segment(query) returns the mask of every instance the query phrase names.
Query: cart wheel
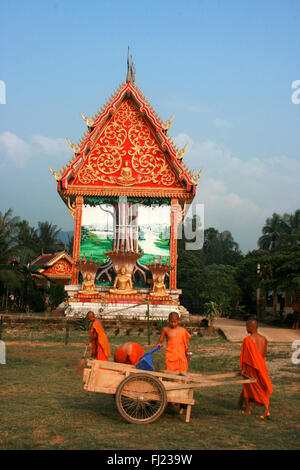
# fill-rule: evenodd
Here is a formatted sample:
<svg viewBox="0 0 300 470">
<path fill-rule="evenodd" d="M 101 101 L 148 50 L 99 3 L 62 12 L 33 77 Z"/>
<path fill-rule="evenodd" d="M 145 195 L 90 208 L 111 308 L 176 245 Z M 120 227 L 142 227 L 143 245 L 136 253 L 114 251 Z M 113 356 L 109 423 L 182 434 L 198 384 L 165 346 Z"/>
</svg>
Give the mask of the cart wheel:
<svg viewBox="0 0 300 470">
<path fill-rule="evenodd" d="M 160 417 L 166 408 L 167 398 L 165 389 L 162 383 L 157 379 L 149 374 L 138 373 L 129 376 L 122 381 L 119 385 L 116 394 L 116 403 L 119 413 L 129 422 L 138 424 L 149 423 L 153 422 Z"/>
</svg>

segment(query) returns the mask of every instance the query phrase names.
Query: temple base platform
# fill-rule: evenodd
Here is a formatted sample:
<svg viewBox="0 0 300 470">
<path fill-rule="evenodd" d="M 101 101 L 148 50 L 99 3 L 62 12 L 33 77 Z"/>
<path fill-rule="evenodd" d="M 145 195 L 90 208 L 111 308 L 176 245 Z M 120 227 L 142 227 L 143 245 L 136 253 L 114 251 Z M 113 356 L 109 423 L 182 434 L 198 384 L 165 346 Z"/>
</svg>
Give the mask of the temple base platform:
<svg viewBox="0 0 300 470">
<path fill-rule="evenodd" d="M 134 293 L 135 294 L 126 294 L 110 293 L 106 293 L 105 292 L 104 297 L 105 302 L 110 303 L 134 303 L 132 302 L 137 303 L 143 302 L 143 299 L 144 301 L 143 295 Z"/>
<path fill-rule="evenodd" d="M 148 318 L 148 312 L 150 320 L 159 319 L 167 319 L 171 310 L 180 313 L 180 307 L 179 296 L 182 290 L 168 290 L 168 296 L 154 297 L 150 296 L 150 289 L 138 289 L 138 294 L 117 294 L 108 292 L 108 288 L 102 287 L 98 287 L 99 296 L 83 296 L 78 294 L 79 286 L 69 285 L 64 287 L 68 294 L 68 304 L 65 313 L 66 317 L 85 317 L 89 311 L 93 311 L 95 315 L 104 319 L 110 319 L 118 318 L 144 320 Z"/>
<path fill-rule="evenodd" d="M 100 293 L 94 294 L 85 295 L 87 294 L 76 293 L 78 294 L 74 294 L 72 301 L 85 302 L 96 302 L 103 301 L 103 297 Z"/>
</svg>

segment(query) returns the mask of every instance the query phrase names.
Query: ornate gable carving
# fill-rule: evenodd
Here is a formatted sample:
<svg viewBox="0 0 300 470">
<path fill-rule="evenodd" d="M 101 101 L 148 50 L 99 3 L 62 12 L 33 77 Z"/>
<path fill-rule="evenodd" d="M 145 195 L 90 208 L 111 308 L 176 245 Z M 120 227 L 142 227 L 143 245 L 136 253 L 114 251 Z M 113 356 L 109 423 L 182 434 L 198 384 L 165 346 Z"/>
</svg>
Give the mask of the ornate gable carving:
<svg viewBox="0 0 300 470">
<path fill-rule="evenodd" d="M 88 186 L 93 188 L 106 187 L 117 188 L 126 187 L 149 188 L 184 189 L 184 185 L 177 175 L 168 158 L 156 140 L 154 132 L 131 98 L 126 98 L 119 106 L 115 113 L 101 128 L 92 148 L 85 159 L 68 189 Z"/>
<path fill-rule="evenodd" d="M 47 275 L 55 275 L 60 276 L 58 275 L 65 276 L 70 276 L 72 273 L 72 265 L 65 259 L 59 259 L 58 261 L 54 263 L 51 267 L 47 268 L 43 273 Z"/>
</svg>

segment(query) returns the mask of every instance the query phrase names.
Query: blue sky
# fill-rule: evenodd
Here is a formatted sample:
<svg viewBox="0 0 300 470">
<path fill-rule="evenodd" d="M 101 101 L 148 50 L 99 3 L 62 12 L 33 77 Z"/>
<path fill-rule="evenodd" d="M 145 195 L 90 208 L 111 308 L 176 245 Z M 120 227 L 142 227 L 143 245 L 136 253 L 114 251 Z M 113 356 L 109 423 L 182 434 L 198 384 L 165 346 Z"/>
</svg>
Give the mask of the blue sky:
<svg viewBox="0 0 300 470">
<path fill-rule="evenodd" d="M 72 154 L 65 137 L 76 143 L 86 131 L 80 112 L 92 117 L 125 77 L 127 49 L 129 44 L 136 67 L 136 82 L 164 120 L 176 113 L 170 133 L 180 145 L 190 143 L 184 159 L 191 168 L 204 168 L 198 187 L 196 201 L 205 204 L 205 226 L 213 226 L 220 230 L 230 230 L 243 251 L 254 249 L 265 219 L 275 211 L 281 213 L 295 211 L 299 206 L 300 148 L 300 106 L 292 103 L 292 82 L 300 79 L 300 4 L 299 0 L 245 1 L 187 0 L 141 1 L 30 1 L 1 0 L 0 5 L 0 79 L 6 83 L 6 104 L 0 104 L 0 212 L 12 207 L 16 214 L 36 225 L 39 220 L 49 220 L 65 230 L 73 230 L 73 219 L 57 194 L 55 181 L 47 166 L 57 170 L 69 160 Z"/>
</svg>

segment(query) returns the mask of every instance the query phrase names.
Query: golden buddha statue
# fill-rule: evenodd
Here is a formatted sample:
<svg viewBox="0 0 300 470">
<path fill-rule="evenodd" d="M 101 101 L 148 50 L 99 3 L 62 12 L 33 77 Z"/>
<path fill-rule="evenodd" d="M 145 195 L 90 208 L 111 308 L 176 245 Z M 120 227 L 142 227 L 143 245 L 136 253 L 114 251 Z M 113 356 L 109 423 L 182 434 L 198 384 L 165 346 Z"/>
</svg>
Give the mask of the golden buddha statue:
<svg viewBox="0 0 300 470">
<path fill-rule="evenodd" d="M 126 185 L 131 185 L 135 183 L 136 181 L 136 180 L 132 175 L 132 171 L 130 167 L 128 165 L 128 161 L 125 161 L 124 165 L 121 170 L 121 174 L 118 178 L 117 176 L 117 181 L 119 184 Z"/>
<path fill-rule="evenodd" d="M 114 284 L 112 289 L 109 289 L 109 293 L 118 294 L 137 294 L 137 291 L 133 289 L 131 277 L 129 277 L 126 273 L 126 267 L 122 266 L 120 270 L 120 274 L 117 275 L 115 279 Z"/>
<path fill-rule="evenodd" d="M 169 295 L 167 293 L 165 284 L 164 284 L 162 276 L 159 275 L 153 285 L 153 289 L 151 293 L 150 292 L 150 296 L 154 296 L 160 297 Z"/>
<path fill-rule="evenodd" d="M 98 294 L 98 291 L 96 290 L 94 282 L 90 273 L 88 273 L 86 277 L 86 280 L 82 283 L 81 290 L 77 293 L 82 294 L 88 295 L 91 294 Z"/>
</svg>

